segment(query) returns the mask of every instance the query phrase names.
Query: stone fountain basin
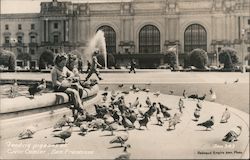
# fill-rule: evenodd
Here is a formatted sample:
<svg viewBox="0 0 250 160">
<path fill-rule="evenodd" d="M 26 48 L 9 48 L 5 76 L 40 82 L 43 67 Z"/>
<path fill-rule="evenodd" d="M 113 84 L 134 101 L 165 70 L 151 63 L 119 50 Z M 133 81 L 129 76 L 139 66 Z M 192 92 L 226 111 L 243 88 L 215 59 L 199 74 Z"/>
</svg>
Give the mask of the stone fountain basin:
<svg viewBox="0 0 250 160">
<path fill-rule="evenodd" d="M 9 138 L 17 136 L 20 132 L 31 125 L 37 125 L 37 129 L 40 130 L 53 126 L 58 119 L 64 115 L 64 114 L 68 116 L 72 116 L 72 111 L 68 108 L 72 103 L 69 98 L 67 94 L 62 92 L 57 92 L 53 93 L 44 93 L 41 95 L 36 95 L 32 98 L 22 96 L 10 99 L 11 98 L 5 98 L 1 99 L 0 104 L 1 108 L 0 109 L 0 131 L 1 129 L 0 136 L 1 139 Z M 84 102 L 84 106 L 85 106 L 87 110 L 91 110 L 91 106 L 96 103 L 100 100 L 100 96 L 98 95 L 99 87 L 96 85 L 89 89 L 85 89 L 82 98 Z"/>
</svg>

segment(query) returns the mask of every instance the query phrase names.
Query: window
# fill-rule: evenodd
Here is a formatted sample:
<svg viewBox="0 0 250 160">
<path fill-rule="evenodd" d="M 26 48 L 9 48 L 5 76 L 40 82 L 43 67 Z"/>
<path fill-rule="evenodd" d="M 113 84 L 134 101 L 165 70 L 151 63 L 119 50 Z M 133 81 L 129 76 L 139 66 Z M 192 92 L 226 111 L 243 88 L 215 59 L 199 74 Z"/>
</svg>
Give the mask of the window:
<svg viewBox="0 0 250 160">
<path fill-rule="evenodd" d="M 59 38 L 58 35 L 54 35 L 54 43 L 58 43 L 59 42 Z"/>
<path fill-rule="evenodd" d="M 250 32 L 247 32 L 247 40 L 250 40 Z"/>
<path fill-rule="evenodd" d="M 247 51 L 250 52 L 250 47 L 249 48 L 248 46 Z"/>
<path fill-rule="evenodd" d="M 9 30 L 9 25 L 7 23 L 5 26 L 5 30 Z"/>
<path fill-rule="evenodd" d="M 7 44 L 10 43 L 10 38 L 11 37 L 7 36 L 3 39 L 5 39 L 5 43 Z"/>
<path fill-rule="evenodd" d="M 17 39 L 18 44 L 19 43 L 23 43 L 23 37 L 22 36 L 18 36 Z"/>
<path fill-rule="evenodd" d="M 58 29 L 58 23 L 54 23 L 54 29 Z"/>
<path fill-rule="evenodd" d="M 146 25 L 140 30 L 139 35 L 139 52 L 142 53 L 153 53 L 160 52 L 160 32 L 158 28 L 153 25 Z"/>
<path fill-rule="evenodd" d="M 58 49 L 55 49 L 55 53 L 58 53 Z"/>
<path fill-rule="evenodd" d="M 31 30 L 34 30 L 35 28 L 35 24 L 31 24 Z"/>
<path fill-rule="evenodd" d="M 35 53 L 35 49 L 30 49 L 30 54 L 34 55 Z"/>
<path fill-rule="evenodd" d="M 190 52 L 194 49 L 199 48 L 204 50 L 207 51 L 207 33 L 204 27 L 198 24 L 193 24 L 189 26 L 188 26 L 185 31 L 184 36 L 184 52 Z"/>
<path fill-rule="evenodd" d="M 248 25 L 250 25 L 250 19 L 248 19 Z"/>
<path fill-rule="evenodd" d="M 22 25 L 20 24 L 18 24 L 18 30 L 22 30 Z"/>
<path fill-rule="evenodd" d="M 36 37 L 34 36 L 30 36 L 30 42 L 32 43 L 36 43 Z"/>
<path fill-rule="evenodd" d="M 221 47 L 218 47 L 218 54 L 221 50 Z"/>
<path fill-rule="evenodd" d="M 107 53 L 116 53 L 116 34 L 113 28 L 109 26 L 108 26 L 104 25 L 106 26 L 102 26 L 96 31 L 101 30 L 105 33 L 104 34 L 106 45 Z"/>
</svg>

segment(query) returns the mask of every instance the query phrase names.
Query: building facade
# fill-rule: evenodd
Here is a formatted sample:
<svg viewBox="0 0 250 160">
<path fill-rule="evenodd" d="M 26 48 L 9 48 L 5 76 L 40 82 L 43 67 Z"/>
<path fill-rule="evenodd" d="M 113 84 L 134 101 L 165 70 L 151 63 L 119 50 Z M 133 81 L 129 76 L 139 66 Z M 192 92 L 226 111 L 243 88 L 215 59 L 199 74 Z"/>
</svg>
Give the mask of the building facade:
<svg viewBox="0 0 250 160">
<path fill-rule="evenodd" d="M 245 63 L 244 58 L 250 51 L 250 0 L 127 0 L 103 2 L 73 3 L 69 1 L 60 2 L 56 0 L 49 2 L 42 2 L 40 13 L 28 14 L 1 14 L 1 48 L 13 51 L 17 55 L 18 65 L 26 65 L 43 68 L 48 66 L 56 53 L 63 51 L 68 52 L 76 49 L 80 54 L 84 55 L 88 43 L 98 30 L 104 30 L 107 52 L 114 55 L 116 62 L 121 65 L 126 65 L 130 58 L 135 58 L 141 68 L 151 68 L 159 65 L 165 63 L 165 53 L 174 46 L 178 46 L 177 51 L 180 64 L 183 65 L 183 59 L 187 53 L 196 48 L 204 49 L 208 54 L 210 65 L 219 65 L 218 60 L 218 53 L 220 49 L 227 46 L 234 48 L 238 51 L 237 55 L 241 63 Z"/>
</svg>

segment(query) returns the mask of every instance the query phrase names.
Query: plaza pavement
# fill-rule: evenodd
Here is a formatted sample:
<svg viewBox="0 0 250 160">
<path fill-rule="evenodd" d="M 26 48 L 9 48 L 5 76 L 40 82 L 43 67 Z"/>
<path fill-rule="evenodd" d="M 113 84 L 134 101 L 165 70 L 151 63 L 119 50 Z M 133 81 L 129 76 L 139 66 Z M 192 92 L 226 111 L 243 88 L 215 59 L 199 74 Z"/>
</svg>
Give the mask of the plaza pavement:
<svg viewBox="0 0 250 160">
<path fill-rule="evenodd" d="M 126 142 L 132 146 L 128 150 L 131 159 L 218 159 L 245 159 L 249 158 L 249 114 L 240 111 L 230 107 L 207 101 L 202 102 L 201 116 L 198 122 L 193 121 L 193 113 L 196 107 L 197 100 L 188 99 L 184 99 L 184 109 L 181 118 L 181 122 L 177 125 L 175 130 L 167 131 L 168 125 L 168 120 L 161 126 L 156 125 L 156 119 L 154 114 L 147 129 L 142 127 L 143 130 L 134 129 L 129 131 L 129 140 Z M 52 136 L 55 132 L 50 128 L 39 131 L 30 139 L 18 140 L 18 137 L 1 141 L 1 159 L 87 159 L 113 159 L 123 153 L 123 148 L 119 147 L 119 144 L 109 144 L 109 141 L 115 136 L 107 136 L 111 133 L 108 131 L 98 131 L 90 132 L 83 136 L 79 136 L 79 128 L 74 127 L 72 136 L 66 140 L 67 144 L 56 144 L 62 141 Z M 141 92 L 135 93 L 130 92 L 130 94 L 125 96 L 125 103 L 133 102 L 138 95 L 140 102 L 144 107 L 146 97 L 149 96 L 153 102 L 161 102 L 173 109 L 168 112 L 173 116 L 174 113 L 178 113 L 178 102 L 180 97 L 171 95 L 161 95 L 157 97 L 150 93 Z M 242 126 L 242 132 L 237 141 L 232 143 L 224 142 L 221 140 L 227 132 L 237 125 Z M 215 122 L 212 130 L 205 131 L 205 127 L 197 126 L 198 123 L 208 120 L 210 116 L 214 116 Z M 226 107 L 228 107 L 231 116 L 228 123 L 220 123 L 221 117 Z M 114 132 L 116 135 L 127 134 L 123 131 L 123 127 L 119 127 L 118 131 Z M 138 129 L 138 124 L 136 121 L 135 125 Z M 147 110 L 147 108 L 142 107 L 142 110 Z M 68 129 L 65 126 L 63 130 Z"/>
<path fill-rule="evenodd" d="M 213 115 L 215 118 L 215 124 L 212 131 L 204 131 L 204 128 L 196 126 L 197 122 L 193 122 L 193 113 L 197 102 L 189 99 L 185 99 L 184 103 L 186 107 L 181 118 L 181 123 L 176 125 L 176 130 L 167 131 L 168 124 L 167 120 L 163 127 L 155 125 L 156 121 L 154 116 L 147 127 L 150 129 L 138 130 L 137 129 L 129 131 L 129 138 L 128 143 L 132 146 L 128 151 L 131 155 L 130 159 L 174 159 L 178 158 L 185 159 L 199 159 L 203 158 L 210 159 L 228 159 L 249 158 L 249 114 L 236 109 L 228 106 L 231 116 L 229 122 L 224 124 L 219 123 L 221 116 L 224 111 L 226 106 L 216 103 L 204 101 L 199 122 L 207 120 Z M 78 128 L 74 127 L 73 135 L 68 139 L 66 144 L 54 145 L 60 141 L 60 139 L 52 137 L 52 128 L 50 128 L 37 132 L 32 139 L 18 140 L 17 138 L 7 139 L 1 142 L 1 159 L 5 158 L 12 159 L 97 159 L 113 159 L 122 153 L 123 148 L 117 147 L 117 145 L 112 145 L 108 142 L 114 137 L 108 136 L 109 132 L 105 131 L 104 132 L 98 131 L 89 133 L 85 136 L 78 135 Z M 236 79 L 240 79 L 238 83 L 249 87 L 249 73 L 229 72 L 231 73 L 203 72 L 179 72 L 157 71 L 152 70 L 152 72 L 138 72 L 137 74 L 119 73 L 102 73 L 103 81 L 100 81 L 100 85 L 113 84 L 143 84 L 147 83 L 156 84 L 204 84 L 212 84 L 216 83 L 221 84 L 232 84 Z M 145 103 L 146 96 L 150 96 L 153 101 L 160 101 L 172 108 L 171 115 L 177 112 L 178 101 L 180 97 L 171 95 L 160 95 L 157 99 L 152 93 L 138 92 L 140 93 L 131 94 L 125 97 L 126 103 L 134 101 L 136 96 L 140 96 L 140 100 Z M 50 74 L 46 73 L 1 73 L 0 78 L 3 79 L 15 79 L 13 78 L 24 79 L 39 80 L 43 78 L 50 81 Z M 229 130 L 237 125 L 241 125 L 243 129 L 238 141 L 231 143 L 222 142 L 222 139 Z M 115 135 L 124 134 L 124 131 L 116 131 Z M 82 77 L 86 77 L 85 73 Z M 135 125 L 138 129 L 138 124 Z M 31 149 L 29 152 L 27 148 Z"/>
<path fill-rule="evenodd" d="M 231 83 L 237 79 L 240 79 L 239 83 L 249 83 L 249 72 L 244 73 L 236 72 L 171 72 L 168 70 L 142 70 L 138 69 L 136 74 L 132 73 L 129 74 L 128 71 L 124 70 L 119 72 L 114 70 L 114 72 L 110 71 L 111 72 L 102 73 L 101 71 L 101 75 L 104 80 L 100 81 L 100 84 L 116 84 L 121 83 L 140 84 L 145 83 L 160 84 L 183 83 L 185 84 L 190 83 Z M 0 79 L 15 79 L 15 78 L 27 80 L 39 80 L 44 77 L 46 80 L 51 80 L 51 76 L 50 73 L 30 72 L 14 72 L 10 73 L 6 72 L 2 72 L 0 75 Z M 81 74 L 81 78 L 84 79 L 88 75 L 84 74 Z M 97 78 L 95 74 L 90 78 Z"/>
</svg>

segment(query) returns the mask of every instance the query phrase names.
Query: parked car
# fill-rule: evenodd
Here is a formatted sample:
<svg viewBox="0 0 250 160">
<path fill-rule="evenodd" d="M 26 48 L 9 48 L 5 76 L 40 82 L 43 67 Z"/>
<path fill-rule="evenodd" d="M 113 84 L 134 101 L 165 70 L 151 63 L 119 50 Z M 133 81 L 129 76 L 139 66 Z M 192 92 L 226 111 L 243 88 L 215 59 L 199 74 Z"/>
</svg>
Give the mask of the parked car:
<svg viewBox="0 0 250 160">
<path fill-rule="evenodd" d="M 159 66 L 158 65 L 157 69 L 172 69 L 169 64 L 163 64 Z"/>
</svg>

